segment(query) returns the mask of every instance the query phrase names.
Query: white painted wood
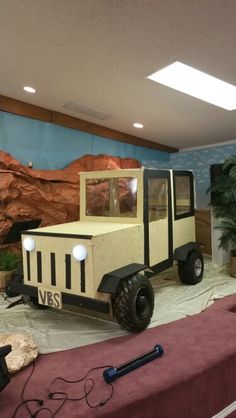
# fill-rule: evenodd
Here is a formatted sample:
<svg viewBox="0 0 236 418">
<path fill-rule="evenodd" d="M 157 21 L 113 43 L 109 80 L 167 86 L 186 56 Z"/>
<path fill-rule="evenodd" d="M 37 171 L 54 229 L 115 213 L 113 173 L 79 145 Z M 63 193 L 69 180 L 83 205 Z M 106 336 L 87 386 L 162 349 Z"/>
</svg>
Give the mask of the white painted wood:
<svg viewBox="0 0 236 418">
<path fill-rule="evenodd" d="M 236 410 L 236 401 L 235 401 L 229 405 L 217 414 L 212 417 L 213 418 L 224 418 L 226 417 Z"/>
</svg>

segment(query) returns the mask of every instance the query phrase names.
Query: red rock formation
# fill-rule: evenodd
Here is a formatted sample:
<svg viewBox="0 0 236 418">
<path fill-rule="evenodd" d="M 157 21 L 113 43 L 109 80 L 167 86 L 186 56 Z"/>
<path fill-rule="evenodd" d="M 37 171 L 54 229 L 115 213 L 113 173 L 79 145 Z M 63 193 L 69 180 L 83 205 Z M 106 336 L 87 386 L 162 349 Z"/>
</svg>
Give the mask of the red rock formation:
<svg viewBox="0 0 236 418">
<path fill-rule="evenodd" d="M 132 168 L 140 167 L 140 163 L 136 160 L 131 158 L 122 158 L 104 155 L 92 156 L 94 155 L 86 155 L 81 158 L 74 161 L 65 168 L 61 170 L 36 170 L 23 166 L 20 162 L 13 158 L 10 154 L 0 151 L 0 238 L 6 235 L 13 222 L 22 220 L 37 219 L 42 219 L 41 226 L 44 226 L 73 221 L 79 219 L 79 172 L 88 171 L 93 171 L 105 169 Z"/>
</svg>

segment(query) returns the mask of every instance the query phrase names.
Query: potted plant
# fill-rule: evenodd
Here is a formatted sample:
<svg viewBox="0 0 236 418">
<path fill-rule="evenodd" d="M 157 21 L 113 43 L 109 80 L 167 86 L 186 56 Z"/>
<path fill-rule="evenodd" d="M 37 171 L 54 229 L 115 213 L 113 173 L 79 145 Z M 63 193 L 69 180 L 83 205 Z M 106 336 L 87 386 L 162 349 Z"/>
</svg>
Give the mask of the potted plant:
<svg viewBox="0 0 236 418">
<path fill-rule="evenodd" d="M 0 290 L 6 289 L 5 288 L 13 273 L 16 269 L 19 263 L 20 259 L 19 255 L 11 251 L 7 250 L 1 250 L 0 253 Z"/>
<path fill-rule="evenodd" d="M 231 253 L 231 259 L 230 272 L 233 277 L 236 277 L 236 154 L 226 159 L 222 167 L 222 173 L 212 184 L 209 189 L 211 193 L 211 200 L 210 204 L 212 207 L 214 216 L 219 220 L 219 224 L 215 227 L 223 232 L 219 240 L 219 247 Z"/>
</svg>

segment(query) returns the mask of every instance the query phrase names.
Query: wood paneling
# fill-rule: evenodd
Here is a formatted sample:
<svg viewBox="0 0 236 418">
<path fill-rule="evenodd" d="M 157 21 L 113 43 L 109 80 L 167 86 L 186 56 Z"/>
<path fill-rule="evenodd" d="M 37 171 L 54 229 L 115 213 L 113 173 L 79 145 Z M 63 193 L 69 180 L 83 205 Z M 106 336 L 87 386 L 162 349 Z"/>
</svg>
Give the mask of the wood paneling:
<svg viewBox="0 0 236 418">
<path fill-rule="evenodd" d="M 196 233 L 196 241 L 200 243 L 204 244 L 205 248 L 202 249 L 202 252 L 209 255 L 212 255 L 211 233 L 211 211 L 209 210 L 197 210 L 195 211 Z"/>
<path fill-rule="evenodd" d="M 46 122 L 51 122 L 52 117 L 52 113 L 51 111 L 38 106 L 37 106 L 17 100 L 3 96 L 0 95 L 0 110 L 5 112 L 12 113 L 17 115 L 26 117 L 39 120 Z"/>
<path fill-rule="evenodd" d="M 0 110 L 22 116 L 56 124 L 69 128 L 79 130 L 110 139 L 152 149 L 169 153 L 178 152 L 176 148 L 167 146 L 141 138 L 118 131 L 108 128 L 64 114 L 59 112 L 53 111 L 18 100 L 0 95 Z"/>
</svg>

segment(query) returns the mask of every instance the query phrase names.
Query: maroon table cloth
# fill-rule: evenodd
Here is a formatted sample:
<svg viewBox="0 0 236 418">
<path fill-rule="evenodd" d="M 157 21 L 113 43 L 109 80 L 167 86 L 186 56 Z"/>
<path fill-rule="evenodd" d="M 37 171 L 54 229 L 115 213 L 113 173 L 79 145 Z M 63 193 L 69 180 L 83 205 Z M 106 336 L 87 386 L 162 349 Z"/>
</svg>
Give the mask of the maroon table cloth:
<svg viewBox="0 0 236 418">
<path fill-rule="evenodd" d="M 55 377 L 59 376 L 69 380 L 76 380 L 82 377 L 93 367 L 104 365 L 118 366 L 140 354 L 150 350 L 158 343 L 164 347 L 164 355 L 116 380 L 113 384 L 114 393 L 111 399 L 104 405 L 91 409 L 84 399 L 80 401 L 67 400 L 56 416 L 60 418 L 204 418 L 212 417 L 236 399 L 236 296 L 230 296 L 219 301 L 202 313 L 150 329 L 138 334 L 134 334 L 70 350 L 39 356 L 35 363 L 35 370 L 26 388 L 24 399 L 36 398 L 44 400 L 44 405 L 54 413 L 63 401 L 48 398 L 49 385 Z M 32 365 L 13 376 L 10 383 L 0 394 L 0 418 L 10 418 L 19 403 L 23 386 L 32 369 Z M 102 376 L 103 369 L 90 374 L 96 384 L 88 398 L 90 403 L 95 404 L 109 396 L 110 388 L 105 382 Z M 60 382 L 54 385 L 52 389 L 64 391 L 70 398 L 83 396 L 83 383 L 71 384 Z M 16 414 L 16 418 L 26 418 L 30 416 L 25 406 L 22 406 Z M 44 410 L 38 414 L 36 418 L 49 418 L 51 413 Z M 40 407 L 33 401 L 29 405 L 34 414 Z"/>
</svg>

